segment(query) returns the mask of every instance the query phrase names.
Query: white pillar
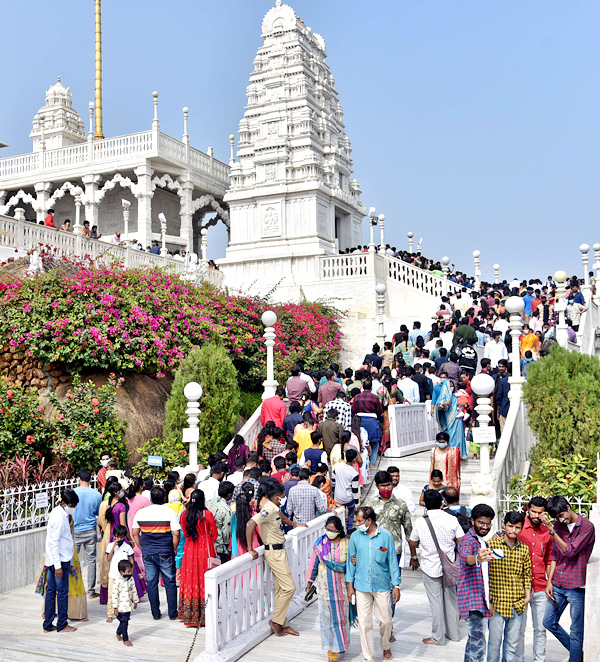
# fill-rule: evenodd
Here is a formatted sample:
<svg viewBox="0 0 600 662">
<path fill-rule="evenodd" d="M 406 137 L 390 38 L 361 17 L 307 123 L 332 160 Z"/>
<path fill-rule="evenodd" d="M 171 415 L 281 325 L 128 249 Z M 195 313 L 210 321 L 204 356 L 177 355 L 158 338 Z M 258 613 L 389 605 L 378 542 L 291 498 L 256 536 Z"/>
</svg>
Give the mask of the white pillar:
<svg viewBox="0 0 600 662">
<path fill-rule="evenodd" d="M 600 299 L 600 243 L 596 243 L 593 245 L 594 253 L 594 257 L 595 261 L 591 268 L 596 269 L 596 280 L 594 300 L 598 303 Z"/>
<path fill-rule="evenodd" d="M 473 483 L 489 486 L 488 493 L 481 495 L 472 495 L 470 504 L 471 508 L 480 503 L 485 503 L 496 509 L 496 501 L 494 491 L 493 482 L 490 478 L 491 471 L 490 460 L 489 444 L 496 442 L 495 429 L 489 425 L 491 421 L 490 414 L 492 410 L 490 395 L 494 389 L 495 383 L 492 377 L 484 373 L 480 373 L 471 380 L 471 388 L 477 396 L 477 403 L 475 409 L 478 414 L 477 418 L 478 426 L 472 429 L 474 443 L 479 444 L 480 448 L 480 472 L 475 476 Z"/>
<path fill-rule="evenodd" d="M 94 102 L 89 102 L 89 120 L 88 143 L 87 141 L 88 149 L 88 160 L 92 161 L 94 156 L 93 152 L 94 130 L 94 111 L 95 107 Z"/>
<path fill-rule="evenodd" d="M 448 294 L 449 289 L 448 285 L 449 281 L 449 269 L 450 259 L 447 255 L 441 258 L 442 268 L 442 273 L 443 271 L 445 281 L 443 291 L 444 295 Z"/>
<path fill-rule="evenodd" d="M 374 227 L 377 225 L 378 221 L 376 214 L 376 207 L 369 207 L 369 216 L 370 240 L 368 248 L 369 253 L 376 253 L 376 247 L 374 241 Z"/>
<path fill-rule="evenodd" d="M 199 405 L 199 401 L 203 393 L 202 388 L 197 382 L 189 382 L 184 388 L 184 395 L 188 401 L 188 405 L 186 410 L 188 427 L 183 429 L 183 443 L 189 443 L 189 466 L 192 471 L 198 471 L 198 453 L 199 431 L 198 427 L 200 410 Z"/>
<path fill-rule="evenodd" d="M 385 247 L 384 232 L 385 214 L 380 214 L 378 218 L 379 222 L 380 232 L 380 251 L 379 249 L 380 254 L 385 256 L 386 249 Z"/>
<path fill-rule="evenodd" d="M 517 296 L 507 298 L 505 305 L 506 309 L 510 314 L 509 326 L 512 343 L 511 357 L 512 369 L 512 373 L 508 380 L 511 386 L 508 397 L 511 401 L 511 407 L 513 400 L 520 400 L 521 396 L 522 385 L 524 382 L 520 369 L 520 337 L 523 325 L 522 318 L 522 313 L 524 309 L 524 302 L 522 298 Z"/>
<path fill-rule="evenodd" d="M 591 291 L 588 267 L 589 259 L 589 252 L 590 248 L 588 244 L 583 243 L 579 247 L 579 249 L 582 254 L 581 260 L 583 265 L 584 275 L 584 284 L 582 288 L 582 293 L 585 299 L 586 305 L 589 305 L 591 297 Z"/>
<path fill-rule="evenodd" d="M 230 165 L 234 164 L 235 162 L 234 148 L 235 142 L 235 137 L 234 133 L 229 135 L 230 147 L 230 159 L 229 161 Z"/>
<path fill-rule="evenodd" d="M 201 257 L 203 265 L 203 269 L 208 269 L 207 248 L 207 234 L 208 232 L 206 228 L 202 228 L 201 233 Z"/>
<path fill-rule="evenodd" d="M 76 207 L 74 231 L 77 234 L 81 235 L 81 198 L 83 191 L 81 187 L 78 186 L 73 189 L 73 193 L 75 201 L 75 209 Z"/>
<path fill-rule="evenodd" d="M 40 182 L 33 185 L 36 192 L 36 201 L 35 205 L 36 217 L 37 222 L 44 220 L 48 210 L 48 202 L 52 185 L 50 182 Z"/>
<path fill-rule="evenodd" d="M 493 265 L 494 273 L 494 280 L 495 284 L 498 284 L 499 282 L 499 275 L 500 265 L 496 263 L 496 264 Z"/>
<path fill-rule="evenodd" d="M 475 270 L 474 277 L 475 277 L 474 284 L 474 290 L 478 292 L 480 285 L 480 272 L 479 268 L 480 262 L 480 250 L 476 250 L 472 253 L 474 260 L 474 272 Z"/>
<path fill-rule="evenodd" d="M 166 242 L 167 220 L 164 213 L 159 213 L 158 216 L 160 222 L 161 236 L 161 255 L 165 257 L 167 253 Z"/>
<path fill-rule="evenodd" d="M 123 221 L 123 228 L 124 240 L 129 240 L 129 222 L 130 210 L 131 202 L 125 199 L 122 199 Z"/>
<path fill-rule="evenodd" d="M 385 318 L 386 298 L 385 298 L 387 287 L 385 283 L 379 282 L 375 287 L 377 298 L 377 306 L 378 310 L 377 321 L 378 326 L 377 339 L 382 349 L 385 342 Z"/>
<path fill-rule="evenodd" d="M 152 168 L 147 165 L 137 167 L 134 171 L 137 177 L 137 183 L 135 189 L 135 195 L 137 199 L 138 207 L 138 211 L 137 228 L 138 238 L 142 243 L 144 249 L 152 243 L 152 200 L 153 194 L 151 178 L 154 172 Z"/>
<path fill-rule="evenodd" d="M 45 115 L 40 113 L 39 118 L 39 122 L 41 134 L 40 139 L 40 159 L 39 161 L 40 169 L 45 169 L 45 152 L 46 148 L 45 139 Z"/>
<path fill-rule="evenodd" d="M 412 255 L 413 249 L 413 240 L 414 234 L 413 232 L 409 232 L 407 233 L 409 248 L 409 253 L 411 253 Z"/>
<path fill-rule="evenodd" d="M 186 252 L 193 252 L 193 226 L 192 222 L 193 214 L 192 210 L 193 196 L 193 184 L 191 180 L 191 173 L 186 172 L 182 182 L 182 194 L 180 198 L 180 238 L 186 242 Z"/>
<path fill-rule="evenodd" d="M 265 311 L 261 319 L 265 329 L 264 335 L 267 355 L 267 374 L 266 378 L 263 382 L 264 391 L 262 396 L 263 400 L 268 398 L 274 396 L 278 383 L 275 379 L 274 374 L 274 361 L 273 350 L 275 342 L 275 336 L 274 326 L 277 320 L 277 316 L 275 312 L 271 311 Z"/>
<path fill-rule="evenodd" d="M 558 323 L 556 327 L 556 340 L 562 347 L 567 348 L 568 338 L 567 326 L 565 316 L 566 307 L 565 288 L 566 290 L 565 283 L 567 279 L 567 275 L 565 271 L 560 270 L 554 273 L 554 279 L 557 285 L 557 295 L 558 299 L 555 305 L 555 311 L 558 312 Z"/>
<path fill-rule="evenodd" d="M 27 250 L 28 248 L 25 244 L 25 212 L 23 208 L 18 207 L 14 209 L 16 224 L 16 249 L 23 249 Z"/>
<path fill-rule="evenodd" d="M 85 198 L 84 202 L 85 218 L 90 224 L 90 228 L 95 225 L 99 226 L 99 204 L 96 200 L 96 196 L 101 178 L 100 175 L 93 174 L 83 176 L 82 180 L 85 186 Z"/>
</svg>

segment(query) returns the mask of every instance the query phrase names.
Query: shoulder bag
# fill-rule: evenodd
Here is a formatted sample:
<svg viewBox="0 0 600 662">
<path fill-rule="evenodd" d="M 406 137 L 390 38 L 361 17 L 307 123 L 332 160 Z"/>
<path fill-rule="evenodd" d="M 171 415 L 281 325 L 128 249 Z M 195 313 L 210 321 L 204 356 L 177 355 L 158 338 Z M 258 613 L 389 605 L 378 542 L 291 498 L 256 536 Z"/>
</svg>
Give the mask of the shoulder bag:
<svg viewBox="0 0 600 662">
<path fill-rule="evenodd" d="M 460 572 L 460 566 L 457 564 L 450 561 L 445 553 L 441 549 L 437 537 L 430 519 L 425 513 L 424 518 L 430 530 L 432 537 L 440 558 L 443 574 L 443 582 L 445 587 L 452 587 L 458 584 Z"/>
</svg>

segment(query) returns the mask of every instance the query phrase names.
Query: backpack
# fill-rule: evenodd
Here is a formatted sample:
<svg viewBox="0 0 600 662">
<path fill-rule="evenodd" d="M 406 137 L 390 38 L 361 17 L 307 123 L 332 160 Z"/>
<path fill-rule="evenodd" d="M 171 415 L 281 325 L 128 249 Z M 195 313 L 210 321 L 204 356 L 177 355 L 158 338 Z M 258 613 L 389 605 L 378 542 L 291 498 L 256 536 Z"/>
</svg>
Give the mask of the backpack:
<svg viewBox="0 0 600 662">
<path fill-rule="evenodd" d="M 466 507 L 461 506 L 459 511 L 454 511 L 449 508 L 445 508 L 443 511 L 454 516 L 458 519 L 460 525 L 464 532 L 467 533 L 471 527 L 471 521 Z"/>
</svg>

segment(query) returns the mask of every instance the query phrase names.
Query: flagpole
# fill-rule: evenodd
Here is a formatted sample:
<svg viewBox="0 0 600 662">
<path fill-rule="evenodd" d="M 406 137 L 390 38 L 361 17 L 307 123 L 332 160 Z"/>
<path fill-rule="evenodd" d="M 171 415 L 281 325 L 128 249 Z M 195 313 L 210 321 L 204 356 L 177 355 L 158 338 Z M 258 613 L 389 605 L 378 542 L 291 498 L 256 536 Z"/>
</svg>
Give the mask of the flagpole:
<svg viewBox="0 0 600 662">
<path fill-rule="evenodd" d="M 99 140 L 104 139 L 102 127 L 102 57 L 101 34 L 101 0 L 95 0 L 95 134 L 94 139 Z"/>
</svg>

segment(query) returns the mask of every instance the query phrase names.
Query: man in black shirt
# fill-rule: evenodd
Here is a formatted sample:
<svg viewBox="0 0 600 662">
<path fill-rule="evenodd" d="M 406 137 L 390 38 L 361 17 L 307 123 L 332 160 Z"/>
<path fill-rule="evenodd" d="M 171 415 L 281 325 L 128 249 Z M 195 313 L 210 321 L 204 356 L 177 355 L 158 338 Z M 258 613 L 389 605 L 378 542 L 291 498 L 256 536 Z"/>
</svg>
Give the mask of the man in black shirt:
<svg viewBox="0 0 600 662">
<path fill-rule="evenodd" d="M 429 379 L 423 374 L 423 365 L 420 363 L 415 363 L 414 368 L 415 373 L 412 377 L 412 380 L 418 385 L 419 389 L 420 402 L 422 403 L 426 401 L 431 399 L 431 391 Z"/>
</svg>

